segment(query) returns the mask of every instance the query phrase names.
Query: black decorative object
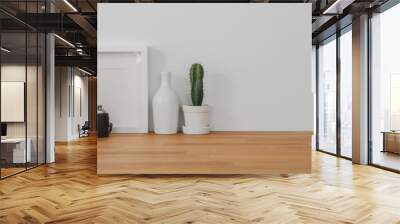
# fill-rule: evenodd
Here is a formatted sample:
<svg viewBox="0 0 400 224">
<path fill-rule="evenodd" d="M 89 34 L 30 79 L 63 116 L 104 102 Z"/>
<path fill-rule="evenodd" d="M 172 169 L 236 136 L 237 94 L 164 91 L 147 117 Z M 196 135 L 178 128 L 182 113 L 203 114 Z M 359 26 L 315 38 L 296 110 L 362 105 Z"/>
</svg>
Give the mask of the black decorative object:
<svg viewBox="0 0 400 224">
<path fill-rule="evenodd" d="M 108 137 L 110 134 L 112 130 L 112 124 L 113 123 L 109 122 L 109 115 L 110 114 L 102 112 L 104 113 L 98 113 L 97 116 L 97 137 L 99 138 Z"/>
</svg>

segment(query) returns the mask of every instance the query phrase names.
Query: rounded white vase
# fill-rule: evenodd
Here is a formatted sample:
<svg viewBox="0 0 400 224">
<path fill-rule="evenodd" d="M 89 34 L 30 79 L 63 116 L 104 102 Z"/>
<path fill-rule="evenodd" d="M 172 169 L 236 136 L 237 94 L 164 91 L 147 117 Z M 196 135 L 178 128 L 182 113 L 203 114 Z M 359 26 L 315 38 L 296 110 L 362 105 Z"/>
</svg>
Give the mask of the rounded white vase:
<svg viewBox="0 0 400 224">
<path fill-rule="evenodd" d="M 153 109 L 153 114 L 154 130 L 156 134 L 173 134 L 177 133 L 178 128 L 179 106 L 179 99 L 177 95 L 171 86 L 171 72 L 161 72 L 161 85 L 160 87 L 154 96 L 152 101 Z"/>
</svg>

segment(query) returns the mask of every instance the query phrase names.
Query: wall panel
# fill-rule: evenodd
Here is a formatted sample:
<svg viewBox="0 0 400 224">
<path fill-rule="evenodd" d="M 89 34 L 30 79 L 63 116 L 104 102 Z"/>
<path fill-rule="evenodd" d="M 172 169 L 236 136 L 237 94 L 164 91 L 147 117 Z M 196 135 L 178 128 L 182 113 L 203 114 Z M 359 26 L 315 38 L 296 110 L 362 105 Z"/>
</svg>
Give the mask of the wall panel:
<svg viewBox="0 0 400 224">
<path fill-rule="evenodd" d="M 189 103 L 188 71 L 192 63 L 198 62 L 203 64 L 205 69 L 205 103 L 210 106 L 210 123 L 213 131 L 313 131 L 313 99 L 311 87 L 311 4 L 106 4 L 98 4 L 98 47 L 113 45 L 120 48 L 132 46 L 149 46 L 150 99 L 160 86 L 160 71 L 172 71 L 172 84 L 184 105 Z M 135 83 L 121 81 L 110 87 L 116 89 L 130 89 Z M 99 63 L 99 92 L 101 89 L 103 72 Z M 125 107 L 136 107 L 127 101 Z M 110 113 L 110 117 L 116 121 L 115 114 Z M 127 24 L 121 27 L 114 24 Z M 113 83 L 108 82 L 104 85 L 113 85 Z M 119 96 L 111 96 L 118 100 Z"/>
</svg>

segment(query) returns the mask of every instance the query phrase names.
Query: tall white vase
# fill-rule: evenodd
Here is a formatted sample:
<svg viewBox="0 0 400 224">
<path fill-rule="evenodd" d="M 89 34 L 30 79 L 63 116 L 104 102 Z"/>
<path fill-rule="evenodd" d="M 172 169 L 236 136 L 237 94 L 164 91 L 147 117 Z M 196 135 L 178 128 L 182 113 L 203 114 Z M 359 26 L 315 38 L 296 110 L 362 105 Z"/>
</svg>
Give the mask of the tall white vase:
<svg viewBox="0 0 400 224">
<path fill-rule="evenodd" d="M 161 85 L 156 93 L 153 98 L 153 112 L 154 130 L 156 134 L 172 134 L 177 133 L 178 126 L 179 106 L 179 99 L 176 93 L 171 87 L 171 72 L 161 72 Z"/>
</svg>

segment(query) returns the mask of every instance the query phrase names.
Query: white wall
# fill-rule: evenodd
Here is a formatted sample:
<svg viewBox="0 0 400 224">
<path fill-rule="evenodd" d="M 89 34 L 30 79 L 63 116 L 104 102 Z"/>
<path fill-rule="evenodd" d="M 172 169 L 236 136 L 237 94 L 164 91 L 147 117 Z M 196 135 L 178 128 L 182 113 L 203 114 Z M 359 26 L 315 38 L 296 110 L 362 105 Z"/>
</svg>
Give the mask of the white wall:
<svg viewBox="0 0 400 224">
<path fill-rule="evenodd" d="M 172 71 L 172 86 L 179 95 L 183 104 L 189 104 L 188 70 L 191 64 L 197 62 L 202 63 L 205 69 L 205 103 L 210 106 L 210 123 L 213 131 L 268 131 L 313 130 L 313 98 L 311 84 L 311 4 L 227 4 L 98 4 L 98 46 L 114 44 L 122 46 L 141 45 L 149 46 L 150 98 L 160 86 L 160 71 Z M 112 88 L 130 88 L 130 83 L 121 84 Z M 98 70 L 98 76 L 102 76 L 102 71 Z"/>
<path fill-rule="evenodd" d="M 55 141 L 68 141 L 69 126 L 68 122 L 69 114 L 69 102 L 68 88 L 70 81 L 70 77 L 68 74 L 68 67 L 56 67 L 55 70 Z"/>
<path fill-rule="evenodd" d="M 84 121 L 88 121 L 88 104 L 89 106 L 88 99 L 88 77 L 86 76 L 82 76 L 82 73 L 76 70 L 75 70 L 73 86 L 74 85 L 74 105 L 75 103 L 73 110 L 75 110 L 75 114 L 74 112 L 71 121 L 72 123 L 71 128 L 72 126 L 71 135 L 75 138 L 79 138 L 79 133 L 77 128 L 79 124 L 81 126 L 86 122 Z M 79 95 L 78 90 L 80 91 L 80 98 L 79 100 L 78 93 Z M 81 102 L 78 101 L 80 100 Z"/>
<path fill-rule="evenodd" d="M 78 124 L 83 125 L 88 119 L 88 78 L 83 76 L 83 74 L 76 69 L 69 67 L 56 67 L 55 88 L 55 141 L 67 141 L 79 138 Z M 79 113 L 79 110 L 76 106 L 77 102 L 76 101 L 77 87 L 81 92 L 81 102 L 82 114 Z"/>
<path fill-rule="evenodd" d="M 89 99 L 88 97 L 89 93 L 88 86 L 88 77 L 86 76 L 75 76 L 76 80 L 75 81 L 75 85 L 80 87 L 82 90 L 82 98 L 81 96 L 82 104 L 82 113 L 80 116 L 80 121 L 82 124 L 86 121 L 88 121 L 89 107 L 88 108 L 89 103 Z"/>
</svg>

